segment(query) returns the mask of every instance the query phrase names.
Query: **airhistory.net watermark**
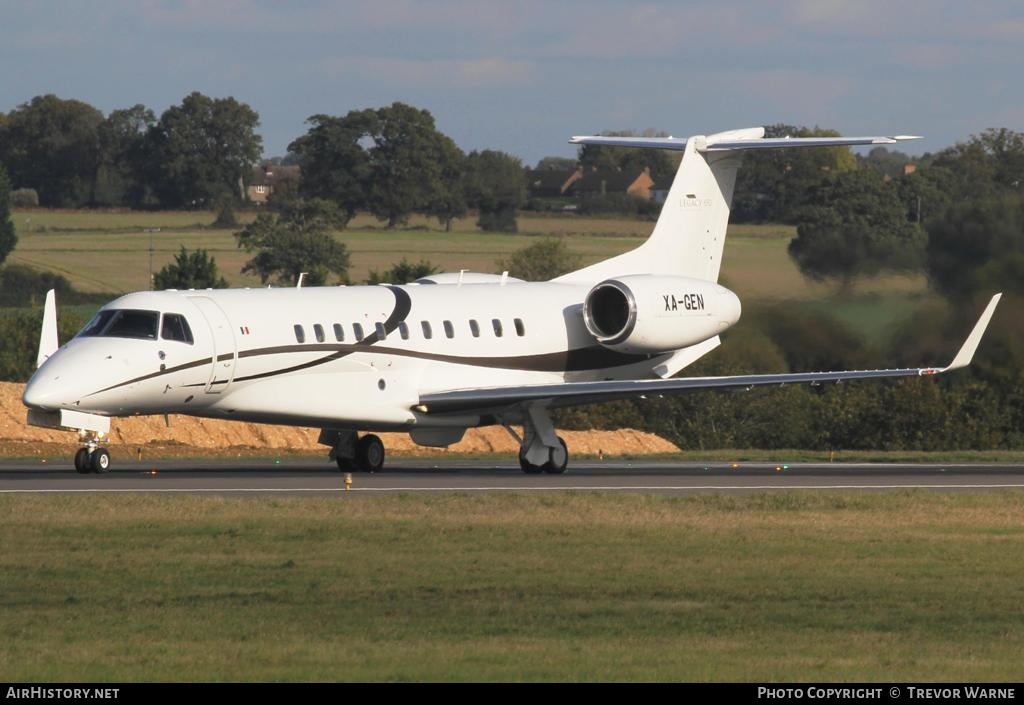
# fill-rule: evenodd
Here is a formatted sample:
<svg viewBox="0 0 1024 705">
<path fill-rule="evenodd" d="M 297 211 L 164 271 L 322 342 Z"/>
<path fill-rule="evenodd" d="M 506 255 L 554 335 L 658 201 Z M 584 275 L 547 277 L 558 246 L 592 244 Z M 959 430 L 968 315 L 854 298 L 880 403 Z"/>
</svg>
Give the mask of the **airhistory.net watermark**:
<svg viewBox="0 0 1024 705">
<path fill-rule="evenodd" d="M 92 699 L 117 699 L 120 688 L 70 688 L 48 687 L 7 687 L 6 692 L 6 699 L 65 699 L 69 700 Z"/>
</svg>

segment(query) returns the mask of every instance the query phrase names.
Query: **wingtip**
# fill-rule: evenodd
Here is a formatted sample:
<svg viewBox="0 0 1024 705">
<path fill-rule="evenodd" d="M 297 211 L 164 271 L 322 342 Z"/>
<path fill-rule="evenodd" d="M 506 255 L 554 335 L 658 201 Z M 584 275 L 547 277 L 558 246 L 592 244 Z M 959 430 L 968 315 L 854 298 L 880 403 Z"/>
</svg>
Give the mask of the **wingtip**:
<svg viewBox="0 0 1024 705">
<path fill-rule="evenodd" d="M 991 299 L 972 330 L 951 363 L 941 371 L 945 372 L 965 367 L 970 364 L 998 304 L 1003 294 L 997 293 Z"/>
</svg>

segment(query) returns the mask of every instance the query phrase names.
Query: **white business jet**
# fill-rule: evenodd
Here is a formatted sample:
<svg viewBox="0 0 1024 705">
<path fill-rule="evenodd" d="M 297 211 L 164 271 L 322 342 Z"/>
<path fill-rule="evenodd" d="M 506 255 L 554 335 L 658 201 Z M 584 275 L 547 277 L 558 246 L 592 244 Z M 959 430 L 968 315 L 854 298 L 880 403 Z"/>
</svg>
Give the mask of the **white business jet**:
<svg viewBox="0 0 1024 705">
<path fill-rule="evenodd" d="M 106 472 L 111 461 L 102 443 L 114 416 L 172 414 L 321 428 L 320 440 L 340 467 L 376 471 L 383 466 L 385 450 L 375 431 L 405 431 L 419 445 L 444 447 L 459 441 L 469 427 L 503 424 L 520 442 L 519 462 L 526 473 L 563 473 L 569 456 L 548 415 L 552 408 L 641 396 L 683 393 L 697 389 L 744 389 L 760 386 L 940 374 L 969 364 L 1000 297 L 994 296 L 953 361 L 945 367 L 684 378 L 673 375 L 719 346 L 719 335 L 737 322 L 742 308 L 736 294 L 717 284 L 736 174 L 745 149 L 893 144 L 912 137 L 766 138 L 762 127 L 687 138 L 573 137 L 571 143 L 682 150 L 680 167 L 651 236 L 638 248 L 547 282 L 529 283 L 503 275 L 460 273 L 429 276 L 408 285 L 140 292 L 126 295 L 104 306 L 74 338 L 58 349 L 54 296 L 47 296 L 37 369 L 24 390 L 29 424 L 78 431 L 83 445 L 73 457 L 78 472 Z M 521 438 L 511 426 L 522 425 Z"/>
</svg>

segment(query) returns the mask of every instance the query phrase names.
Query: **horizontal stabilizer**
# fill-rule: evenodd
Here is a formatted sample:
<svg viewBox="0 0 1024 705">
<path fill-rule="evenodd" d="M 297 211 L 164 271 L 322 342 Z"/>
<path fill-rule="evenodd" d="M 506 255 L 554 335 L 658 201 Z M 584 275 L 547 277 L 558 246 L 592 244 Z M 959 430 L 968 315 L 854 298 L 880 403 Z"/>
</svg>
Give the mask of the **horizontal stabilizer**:
<svg viewBox="0 0 1024 705">
<path fill-rule="evenodd" d="M 736 150 L 789 148 L 800 147 L 825 147 L 893 144 L 907 140 L 920 139 L 919 136 L 906 135 L 851 137 L 796 137 L 768 138 L 747 136 L 759 132 L 763 135 L 763 128 L 748 128 L 750 129 L 728 131 L 709 136 L 695 136 L 687 138 L 663 137 L 573 136 L 569 142 L 573 144 L 589 144 L 594 145 L 675 150 L 682 151 L 690 140 L 694 140 L 696 152 L 718 152 Z"/>
</svg>

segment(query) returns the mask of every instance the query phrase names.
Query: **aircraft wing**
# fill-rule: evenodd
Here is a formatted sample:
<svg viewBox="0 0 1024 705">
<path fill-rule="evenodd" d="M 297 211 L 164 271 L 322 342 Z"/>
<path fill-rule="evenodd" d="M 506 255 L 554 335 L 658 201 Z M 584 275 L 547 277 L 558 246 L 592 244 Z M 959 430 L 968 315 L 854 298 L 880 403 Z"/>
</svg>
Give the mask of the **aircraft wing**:
<svg viewBox="0 0 1024 705">
<path fill-rule="evenodd" d="M 995 294 L 953 360 L 947 366 L 892 369 L 679 378 L 648 380 L 621 380 L 499 387 L 458 390 L 422 395 L 416 410 L 429 414 L 464 413 L 483 413 L 526 403 L 540 403 L 550 407 L 580 405 L 628 398 L 682 393 L 700 389 L 743 390 L 761 386 L 780 386 L 788 384 L 809 384 L 813 386 L 846 380 L 926 376 L 949 372 L 969 365 L 1002 294 Z"/>
</svg>

